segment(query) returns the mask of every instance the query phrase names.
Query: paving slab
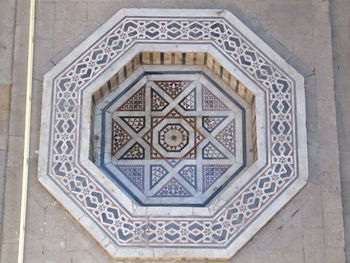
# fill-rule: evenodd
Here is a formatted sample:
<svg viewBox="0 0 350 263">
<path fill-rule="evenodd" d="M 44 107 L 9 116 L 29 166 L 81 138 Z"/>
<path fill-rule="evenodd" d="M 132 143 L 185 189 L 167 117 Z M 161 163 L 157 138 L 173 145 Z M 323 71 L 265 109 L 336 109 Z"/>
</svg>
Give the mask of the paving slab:
<svg viewBox="0 0 350 263">
<path fill-rule="evenodd" d="M 349 192 L 349 187 L 348 183 L 350 180 L 349 163 L 349 153 L 350 141 L 349 137 L 350 129 L 349 105 L 350 99 L 349 79 L 350 67 L 350 48 L 349 44 L 350 36 L 350 28 L 349 30 L 350 19 L 348 13 L 350 9 L 350 2 L 345 0 L 336 0 L 331 2 L 332 37 L 333 51 L 333 64 L 335 83 L 335 92 L 338 130 L 337 131 L 339 147 L 340 172 L 342 192 L 344 215 L 345 248 L 347 261 L 350 261 L 350 222 L 349 217 L 350 213 Z M 335 251 L 330 251 L 329 254 L 336 253 Z"/>
</svg>

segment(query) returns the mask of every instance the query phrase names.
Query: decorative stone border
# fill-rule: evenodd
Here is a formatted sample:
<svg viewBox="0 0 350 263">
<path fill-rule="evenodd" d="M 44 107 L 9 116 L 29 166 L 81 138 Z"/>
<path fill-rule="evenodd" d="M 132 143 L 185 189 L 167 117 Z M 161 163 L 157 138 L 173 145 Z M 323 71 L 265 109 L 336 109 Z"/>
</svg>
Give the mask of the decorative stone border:
<svg viewBox="0 0 350 263">
<path fill-rule="evenodd" d="M 39 180 L 55 197 L 97 240 L 115 258 L 230 258 L 283 206 L 305 185 L 307 178 L 307 162 L 304 89 L 303 78 L 297 72 L 230 13 L 222 10 L 202 10 L 199 15 L 198 10 L 122 9 L 63 60 L 45 76 L 43 100 L 39 167 Z M 148 50 L 167 52 L 208 52 L 242 83 L 256 94 L 258 159 L 254 165 L 265 165 L 257 173 L 249 175 L 249 181 L 240 186 L 232 200 L 223 200 L 222 206 L 212 215 L 203 215 L 201 210 L 192 209 L 192 215 L 172 216 L 183 211 L 178 208 L 171 209 L 167 215 L 161 214 L 145 217 L 147 208 L 136 210 L 132 216 L 125 207 L 125 203 L 134 206 L 128 198 L 106 190 L 109 180 L 101 176 L 97 181 L 98 170 L 89 159 L 89 134 L 90 120 L 92 94 L 97 90 L 139 52 Z M 267 142 L 266 153 L 261 150 L 261 134 L 265 134 Z M 262 104 L 266 105 L 266 116 L 260 116 L 259 108 Z"/>
</svg>

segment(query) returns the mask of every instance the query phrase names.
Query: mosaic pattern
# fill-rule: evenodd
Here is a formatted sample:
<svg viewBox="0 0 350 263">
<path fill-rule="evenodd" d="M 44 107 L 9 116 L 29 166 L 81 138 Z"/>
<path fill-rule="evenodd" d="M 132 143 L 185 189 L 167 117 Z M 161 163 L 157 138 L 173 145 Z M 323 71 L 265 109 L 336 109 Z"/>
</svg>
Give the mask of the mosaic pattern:
<svg viewBox="0 0 350 263">
<path fill-rule="evenodd" d="M 120 159 L 131 159 L 129 160 L 138 159 L 144 159 L 145 155 L 144 154 L 144 148 L 138 143 L 136 143 L 128 149 L 127 150 L 121 157 Z"/>
<path fill-rule="evenodd" d="M 202 119 L 202 124 L 203 128 L 209 132 L 210 133 L 214 131 L 227 117 L 228 116 L 203 116 Z"/>
<path fill-rule="evenodd" d="M 151 109 L 153 111 L 161 111 L 165 109 L 168 105 L 169 103 L 160 95 L 153 89 L 151 91 L 151 96 L 152 100 Z"/>
<path fill-rule="evenodd" d="M 144 141 L 149 145 L 151 159 L 162 159 L 166 158 L 171 159 L 195 159 L 197 155 L 197 147 L 204 139 L 203 135 L 197 130 L 196 123 L 196 116 L 183 116 L 175 109 L 174 109 L 164 116 L 155 117 L 151 117 L 151 127 L 143 137 Z"/>
<path fill-rule="evenodd" d="M 189 81 L 155 81 L 155 82 L 157 85 L 159 87 L 165 92 L 173 99 L 174 99 L 178 96 L 183 92 L 185 88 L 187 88 L 190 83 Z"/>
<path fill-rule="evenodd" d="M 217 140 L 233 154 L 235 154 L 235 124 L 234 120 L 233 120 L 216 136 Z"/>
<path fill-rule="evenodd" d="M 189 131 L 184 128 L 181 124 L 175 123 L 169 123 L 161 129 L 158 133 L 159 144 L 165 151 L 170 152 L 180 152 L 184 147 L 188 145 L 189 141 Z"/>
<path fill-rule="evenodd" d="M 162 165 L 151 165 L 150 168 L 150 175 L 151 179 L 150 186 L 151 189 L 162 179 L 169 173 Z"/>
<path fill-rule="evenodd" d="M 204 159 L 227 159 L 227 157 L 215 146 L 210 142 L 204 147 L 203 148 L 202 155 Z"/>
<path fill-rule="evenodd" d="M 194 88 L 186 97 L 179 102 L 179 105 L 183 110 L 188 111 L 195 111 L 196 109 L 196 92 Z"/>
<path fill-rule="evenodd" d="M 96 164 L 109 176 L 132 198 L 141 205 L 184 206 L 203 206 L 223 189 L 223 186 L 233 179 L 238 169 L 242 169 L 245 165 L 243 158 L 238 158 L 229 150 L 219 149 L 221 145 L 228 147 L 236 144 L 240 145 L 241 155 L 245 157 L 246 151 L 243 146 L 246 135 L 241 133 L 236 137 L 235 123 L 237 118 L 243 126 L 247 125 L 244 120 L 245 110 L 242 106 L 237 107 L 235 99 L 227 95 L 220 86 L 207 82 L 195 75 L 187 75 L 188 80 L 170 80 L 178 77 L 179 73 L 169 73 L 161 76 L 164 81 L 152 81 L 155 75 L 147 74 L 148 81 L 140 88 L 138 83 L 124 87 L 122 99 L 116 99 L 118 92 L 113 93 L 100 102 L 98 108 L 105 108 L 101 113 L 98 109 L 95 114 L 102 115 L 101 126 L 105 129 L 95 130 L 94 134 L 108 142 L 116 149 L 110 156 L 104 142 L 96 148 L 100 149 Z M 217 108 L 214 115 L 209 117 L 202 117 L 203 107 L 206 101 L 206 97 L 200 95 L 209 88 L 218 95 L 215 98 Z M 236 164 L 234 168 L 224 170 L 220 177 L 216 174 L 207 176 L 204 171 L 207 165 L 223 165 L 222 161 Z M 128 167 L 128 171 L 142 168 L 143 173 L 133 177 L 127 172 L 120 173 L 115 167 Z M 143 112 L 139 110 L 139 105 L 134 105 L 138 110 L 132 111 L 130 107 L 137 101 L 142 101 Z M 123 136 L 116 136 L 114 131 L 117 127 Z M 107 130 L 111 121 L 111 138 Z M 207 178 L 215 178 L 209 185 Z M 142 93 L 144 98 L 139 97 Z M 141 181 L 144 185 L 140 186 Z"/>
<path fill-rule="evenodd" d="M 228 110 L 227 106 L 221 101 L 211 92 L 206 88 L 205 87 L 202 91 L 203 110 L 208 111 L 215 111 L 224 110 Z"/>
<path fill-rule="evenodd" d="M 115 121 L 113 119 L 112 124 L 112 155 L 113 155 L 128 142 L 130 141 L 132 137 Z"/>
<path fill-rule="evenodd" d="M 129 100 L 122 105 L 120 106 L 119 110 L 122 111 L 144 111 L 145 109 L 145 105 L 144 101 L 145 95 L 145 87 L 142 87 L 141 89 L 134 94 L 132 96 Z"/>
<path fill-rule="evenodd" d="M 142 191 L 144 187 L 144 167 L 140 165 L 141 166 L 139 166 L 120 165 L 119 164 L 118 168 L 137 188 Z"/>
<path fill-rule="evenodd" d="M 218 180 L 229 168 L 231 166 L 225 165 L 205 165 L 203 168 L 203 181 L 204 191 L 206 191 L 210 186 L 214 184 L 214 182 Z"/>
<path fill-rule="evenodd" d="M 172 178 L 169 182 L 164 185 L 154 196 L 157 197 L 187 197 L 191 196 L 191 194 L 184 186 L 179 183 L 176 179 Z"/>
<path fill-rule="evenodd" d="M 194 10 L 191 17 L 182 16 L 180 11 L 176 15 L 171 11 L 149 10 L 133 15 L 134 10 L 123 13 L 125 17 L 119 21 L 120 17 L 116 16 L 110 28 L 98 32 L 94 41 L 85 43 L 79 47 L 80 54 L 61 63 L 48 75 L 44 90 L 44 101 L 43 106 L 50 114 L 43 111 L 43 122 L 51 125 L 43 125 L 40 161 L 40 180 L 46 188 L 56 196 L 60 202 L 69 202 L 66 206 L 79 221 L 77 209 L 83 212 L 85 221 L 81 221 L 86 227 L 114 257 L 132 257 L 146 255 L 155 255 L 153 248 L 163 251 L 168 257 L 182 257 L 181 249 L 193 257 L 219 258 L 223 250 L 225 257 L 230 257 L 244 244 L 239 237 L 248 233 L 243 240 L 249 240 L 254 233 L 305 184 L 307 173 L 306 143 L 299 136 L 306 137 L 303 117 L 305 113 L 302 80 L 300 76 L 279 57 L 269 49 L 250 31 L 233 16 L 224 11 L 203 11 L 203 16 L 198 16 L 198 10 Z M 265 97 L 266 111 L 267 161 L 263 169 L 256 173 L 212 216 L 202 216 L 195 214 L 191 216 L 134 216 L 118 201 L 118 197 L 109 192 L 78 159 L 79 143 L 85 131 L 81 128 L 82 116 L 82 101 L 81 93 L 88 89 L 90 83 L 102 75 L 105 70 L 119 59 L 137 41 L 154 43 L 158 41 L 177 46 L 210 42 L 219 51 L 241 72 L 263 92 Z M 201 173 L 206 192 L 210 192 L 210 184 L 214 184 L 225 176 L 225 166 L 213 167 L 205 166 Z M 189 186 L 185 191 L 182 186 L 187 182 L 176 177 L 159 186 L 164 190 L 160 195 L 177 195 L 186 196 L 193 193 Z M 203 89 L 199 97 L 204 98 L 203 111 L 223 111 L 230 107 L 207 89 Z M 135 93 L 134 98 L 121 105 L 119 109 L 124 112 L 144 111 L 146 107 L 144 99 L 145 87 Z M 135 163 L 129 172 L 126 167 L 118 169 L 139 191 L 145 183 L 140 174 L 150 169 L 138 169 Z M 123 154 L 128 157 L 141 156 L 149 151 L 137 142 Z M 213 131 L 222 131 L 224 151 L 233 149 L 225 130 L 218 127 Z M 186 160 L 169 159 L 164 163 L 173 163 L 176 168 Z M 137 247 L 138 249 L 124 250 L 123 247 Z M 121 151 L 117 143 L 116 156 Z M 65 192 L 64 200 L 58 191 Z M 158 101 L 155 107 L 164 107 Z M 196 248 L 192 253 L 186 250 Z M 222 13 L 226 18 L 217 16 Z M 250 228 L 255 222 L 255 229 Z M 88 224 L 93 224 L 93 230 Z"/>
<path fill-rule="evenodd" d="M 181 170 L 177 173 L 180 175 L 189 183 L 196 189 L 197 187 L 197 182 L 196 184 L 197 178 L 197 166 L 195 165 L 186 165 L 181 168 Z"/>
<path fill-rule="evenodd" d="M 131 117 L 123 116 L 125 117 L 120 117 L 134 132 L 139 133 L 145 126 L 145 116 L 139 116 Z"/>
</svg>

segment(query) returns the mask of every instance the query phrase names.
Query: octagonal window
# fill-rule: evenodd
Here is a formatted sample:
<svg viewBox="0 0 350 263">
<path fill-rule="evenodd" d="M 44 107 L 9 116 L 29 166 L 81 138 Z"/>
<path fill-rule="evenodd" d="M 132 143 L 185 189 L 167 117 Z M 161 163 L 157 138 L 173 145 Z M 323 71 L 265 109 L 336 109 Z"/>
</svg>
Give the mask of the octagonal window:
<svg viewBox="0 0 350 263">
<path fill-rule="evenodd" d="M 306 184 L 308 175 L 305 116 L 304 78 L 233 15 L 225 10 L 122 9 L 112 17 L 69 55 L 45 75 L 43 94 L 39 166 L 39 179 L 42 184 L 114 258 L 226 259 L 232 256 Z"/>
</svg>

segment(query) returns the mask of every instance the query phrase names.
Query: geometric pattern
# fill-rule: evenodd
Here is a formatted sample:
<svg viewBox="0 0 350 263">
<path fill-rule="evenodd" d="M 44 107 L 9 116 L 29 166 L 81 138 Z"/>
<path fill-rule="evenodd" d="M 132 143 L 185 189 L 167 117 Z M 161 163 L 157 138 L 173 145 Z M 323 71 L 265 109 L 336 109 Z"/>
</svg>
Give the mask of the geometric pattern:
<svg viewBox="0 0 350 263">
<path fill-rule="evenodd" d="M 120 159 L 125 159 L 123 160 L 130 159 L 144 159 L 144 148 L 138 143 L 136 143 L 130 147 L 122 156 Z"/>
<path fill-rule="evenodd" d="M 131 140 L 132 137 L 113 119 L 112 122 L 112 156 L 116 154 L 115 153 L 127 143 Z"/>
<path fill-rule="evenodd" d="M 139 190 L 143 191 L 144 187 L 144 166 L 140 165 L 130 166 L 132 165 L 118 165 L 117 168 L 134 184 Z"/>
<path fill-rule="evenodd" d="M 155 81 L 155 83 L 173 99 L 174 99 L 180 95 L 184 90 L 186 88 L 187 88 L 190 83 L 190 81 Z"/>
<path fill-rule="evenodd" d="M 239 249 L 284 205 L 305 185 L 307 177 L 307 163 L 304 89 L 302 77 L 280 57 L 270 49 L 235 17 L 225 11 L 203 11 L 199 15 L 197 10 L 188 11 L 184 14 L 172 11 L 148 10 L 146 11 L 124 11 L 116 16 L 98 32 L 50 71 L 44 84 L 42 125 L 39 164 L 39 180 L 114 257 L 125 257 L 160 256 L 201 258 L 230 257 Z M 257 121 L 267 120 L 259 124 L 257 131 L 266 141 L 264 166 L 253 174 L 242 184 L 238 184 L 230 197 L 212 214 L 205 214 L 203 209 L 197 207 L 198 213 L 193 210 L 191 215 L 186 214 L 186 207 L 181 208 L 181 216 L 168 207 L 170 213 L 154 214 L 149 207 L 146 214 L 135 214 L 128 204 L 123 202 L 126 197 L 122 191 L 116 192 L 110 191 L 111 187 L 94 174 L 101 171 L 90 164 L 86 155 L 90 130 L 84 128 L 91 118 L 85 114 L 88 110 L 85 95 L 90 93 L 96 80 L 108 76 L 108 69 L 119 64 L 127 51 L 137 43 L 142 51 L 146 47 L 139 43 L 154 43 L 160 42 L 193 51 L 202 43 L 222 56 L 239 74 L 243 81 L 254 83 L 256 95 L 264 105 L 263 111 L 256 109 Z M 145 102 L 136 98 L 120 106 L 119 111 L 145 111 Z M 217 180 L 212 185 L 226 177 L 226 173 L 219 175 L 218 169 L 208 170 L 203 164 L 200 168 L 201 177 L 204 168 L 215 179 L 209 178 L 203 185 L 208 186 L 212 180 Z M 208 92 L 204 103 L 196 107 L 202 106 L 212 112 L 221 107 Z M 172 174 L 174 180 L 181 183 L 190 194 L 194 193 L 185 183 Z M 187 160 L 181 160 L 174 169 L 179 167 Z M 213 137 L 222 128 L 213 130 Z M 165 186 L 160 182 L 153 189 Z M 145 177 L 149 170 L 143 169 Z M 127 142 L 119 151 L 124 151 Z M 213 190 L 209 185 L 206 192 Z M 121 200 L 116 193 L 124 196 Z M 230 107 L 225 99 L 224 105 Z"/>
<path fill-rule="evenodd" d="M 151 128 L 144 134 L 142 138 L 150 148 L 150 155 L 151 159 L 195 159 L 197 155 L 197 146 L 202 142 L 204 138 L 198 130 L 196 126 L 196 116 L 182 116 L 176 109 L 172 109 L 164 116 L 157 115 L 156 117 L 151 117 Z"/>
<path fill-rule="evenodd" d="M 202 192 L 203 184 L 201 165 L 213 159 L 219 165 L 223 159 L 227 163 L 228 159 L 237 165 L 236 170 L 243 165 L 242 159 L 236 159 L 234 155 L 228 152 L 223 153 L 214 132 L 208 137 L 204 135 L 207 129 L 204 125 L 202 113 L 203 97 L 196 95 L 202 93 L 202 87 L 210 88 L 219 97 L 217 104 L 224 100 L 227 105 L 224 111 L 227 115 L 223 117 L 219 115 L 216 122 L 212 120 L 212 130 L 223 130 L 236 114 L 238 119 L 242 121 L 242 110 L 236 107 L 234 103 L 220 90 L 220 86 L 211 84 L 202 85 L 203 80 L 199 80 L 197 75 L 187 75 L 183 85 L 181 80 L 172 81 L 172 77 L 179 78 L 178 73 L 168 71 L 168 74 L 164 74 L 155 81 L 153 74 L 147 74 L 147 81 L 138 84 L 134 83 L 127 87 L 123 93 L 123 104 L 128 103 L 139 93 L 133 91 L 140 90 L 140 86 L 145 87 L 144 98 L 138 98 L 144 103 L 145 111 L 120 111 L 119 98 L 107 97 L 106 102 L 108 106 L 102 116 L 106 117 L 108 111 L 118 125 L 124 128 L 129 137 L 128 143 L 122 144 L 114 154 L 110 156 L 106 155 L 106 160 L 100 167 L 109 174 L 124 191 L 142 205 L 183 206 L 187 205 L 202 206 L 221 191 L 221 185 L 213 183 L 209 187 L 213 190 L 206 193 Z M 115 170 L 113 165 L 143 166 L 145 184 L 142 191 L 137 191 L 130 183 L 131 179 Z M 172 178 L 182 186 L 176 187 L 189 194 L 168 194 L 165 190 L 178 184 L 173 181 L 168 185 Z M 97 136 L 109 141 L 108 135 L 96 131 Z M 228 181 L 235 177 L 234 169 L 231 174 L 227 175 Z M 216 110 L 212 117 L 223 112 Z M 104 147 L 101 143 L 101 153 L 105 153 Z M 242 144 L 242 139 L 237 140 Z M 179 89 L 169 89 L 174 87 Z M 169 88 L 164 91 L 165 87 Z"/>
<path fill-rule="evenodd" d="M 120 117 L 134 132 L 139 133 L 145 126 L 145 118 L 144 116 L 140 116 L 128 117 L 126 116 L 122 117 L 122 116 Z"/>
<path fill-rule="evenodd" d="M 235 154 L 235 123 L 233 119 L 216 137 L 220 143 L 224 146 L 233 154 Z"/>
<path fill-rule="evenodd" d="M 180 107 L 186 111 L 195 111 L 196 109 L 196 92 L 194 88 L 188 95 L 179 102 Z"/>
<path fill-rule="evenodd" d="M 170 166 L 174 168 L 176 165 L 180 163 L 182 159 L 167 159 L 166 161 Z"/>
<path fill-rule="evenodd" d="M 230 165 L 204 165 L 203 168 L 203 191 L 205 191 L 217 180 L 230 168 Z"/>
<path fill-rule="evenodd" d="M 150 170 L 151 175 L 151 179 L 150 186 L 151 189 L 163 178 L 169 173 L 162 165 L 152 165 L 150 166 L 151 172 Z"/>
<path fill-rule="evenodd" d="M 177 173 L 180 175 L 189 183 L 196 189 L 196 188 L 197 182 L 196 184 L 197 176 L 197 166 L 195 165 L 186 165 Z"/>
<path fill-rule="evenodd" d="M 203 104 L 203 110 L 208 111 L 227 110 L 228 110 L 227 106 L 211 92 L 206 88 L 203 88 L 202 90 Z"/>
<path fill-rule="evenodd" d="M 228 116 L 203 116 L 202 119 L 202 125 L 205 130 L 206 130 L 210 133 L 214 131 Z"/>
<path fill-rule="evenodd" d="M 144 99 L 145 93 L 145 87 L 143 87 L 140 89 L 128 99 L 125 103 L 120 106 L 118 110 L 121 111 L 144 111 L 145 109 Z"/>
<path fill-rule="evenodd" d="M 203 159 L 227 159 L 227 156 L 226 156 L 214 145 L 210 142 L 205 146 L 203 148 Z"/>
<path fill-rule="evenodd" d="M 153 89 L 151 91 L 151 97 L 152 105 L 151 110 L 154 111 L 161 111 L 168 106 L 169 103 L 158 93 Z"/>
<path fill-rule="evenodd" d="M 158 191 L 154 196 L 159 197 L 187 197 L 191 196 L 191 193 L 187 190 L 185 189 L 183 185 L 179 183 L 176 179 L 173 178 Z"/>
<path fill-rule="evenodd" d="M 147 75 L 148 81 L 142 85 L 146 87 L 144 92 L 145 98 L 141 99 L 145 107 L 145 111 L 132 112 L 120 111 L 119 100 L 105 99 L 113 109 L 106 108 L 106 112 L 110 111 L 119 126 L 123 126 L 130 136 L 132 141 L 132 147 L 129 142 L 121 145 L 106 166 L 110 166 L 109 162 L 116 165 L 144 166 L 144 176 L 146 183 L 141 191 L 137 191 L 132 187 L 128 188 L 129 182 L 121 175 L 111 167 L 111 176 L 117 176 L 121 182 L 115 181 L 123 186 L 126 191 L 143 205 L 181 206 L 186 205 L 201 205 L 220 192 L 221 185 L 213 183 L 207 186 L 213 191 L 203 192 L 203 183 L 201 165 L 213 159 L 218 164 L 230 160 L 232 164 L 244 165 L 236 160 L 234 155 L 220 148 L 219 135 L 217 131 L 223 130 L 236 114 L 241 121 L 241 112 L 218 87 L 211 84 L 202 85 L 202 81 L 197 80 L 198 76 L 188 76 L 182 85 L 180 80 L 170 81 L 173 76 L 177 77 L 176 73 L 161 76 L 164 81 L 152 81 L 153 75 Z M 224 104 L 221 100 L 225 100 L 225 113 L 230 115 L 220 115 L 215 119 L 216 114 L 224 113 L 219 110 L 213 111 L 212 117 L 202 116 L 203 97 L 196 95 L 202 93 L 202 87 L 211 89 L 220 99 L 216 98 L 216 104 Z M 170 194 L 165 190 L 178 184 L 173 181 L 168 185 L 172 178 L 182 185 L 176 189 L 183 189 L 184 195 Z M 164 91 L 164 86 L 159 85 L 166 83 L 168 87 L 185 87 L 186 89 L 178 91 L 177 97 L 172 89 L 172 97 Z M 125 94 L 135 94 L 132 90 L 139 90 L 139 85 L 131 85 Z M 209 129 L 211 129 L 211 136 L 202 135 Z M 233 179 L 234 171 L 227 176 L 228 180 Z M 130 101 L 127 95 L 123 95 L 124 101 Z M 208 122 L 212 126 L 204 127 Z M 102 145 L 101 153 L 105 151 Z M 206 123 L 202 120 L 206 117 Z M 171 84 L 176 81 L 176 85 Z"/>
<path fill-rule="evenodd" d="M 182 150 L 188 143 L 189 137 L 188 131 L 180 124 L 176 124 L 170 123 L 163 127 L 159 132 L 159 142 L 160 144 L 166 151 L 171 152 L 178 152 Z"/>
</svg>

